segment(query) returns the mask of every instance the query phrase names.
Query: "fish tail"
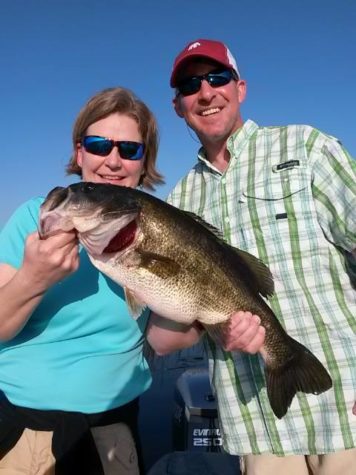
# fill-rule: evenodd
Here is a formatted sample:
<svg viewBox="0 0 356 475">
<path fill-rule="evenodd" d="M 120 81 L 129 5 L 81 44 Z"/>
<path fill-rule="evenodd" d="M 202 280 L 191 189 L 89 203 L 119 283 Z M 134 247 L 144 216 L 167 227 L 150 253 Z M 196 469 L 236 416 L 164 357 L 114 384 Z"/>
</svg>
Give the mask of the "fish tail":
<svg viewBox="0 0 356 475">
<path fill-rule="evenodd" d="M 282 366 L 275 367 L 266 363 L 265 373 L 266 375 L 267 391 L 270 403 L 274 413 L 280 419 L 285 415 L 297 391 L 308 393 L 319 394 L 331 388 L 332 382 L 330 375 L 320 361 L 305 347 L 290 337 L 291 351 L 290 356 L 284 362 Z"/>
</svg>

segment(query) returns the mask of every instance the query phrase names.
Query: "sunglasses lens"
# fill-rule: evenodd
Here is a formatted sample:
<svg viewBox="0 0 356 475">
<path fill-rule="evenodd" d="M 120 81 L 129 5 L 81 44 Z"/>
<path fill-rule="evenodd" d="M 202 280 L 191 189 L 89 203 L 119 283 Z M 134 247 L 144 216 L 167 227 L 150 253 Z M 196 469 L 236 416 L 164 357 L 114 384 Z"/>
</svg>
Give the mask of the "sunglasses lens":
<svg viewBox="0 0 356 475">
<path fill-rule="evenodd" d="M 82 143 L 86 151 L 93 154 L 100 156 L 106 156 L 110 154 L 114 147 L 114 146 L 118 146 L 121 158 L 125 159 L 134 160 L 138 160 L 142 158 L 144 154 L 144 144 L 138 142 L 130 141 L 113 141 L 113 140 L 98 136 L 87 136 L 83 139 Z"/>
<path fill-rule="evenodd" d="M 125 159 L 134 160 L 138 160 L 142 158 L 144 154 L 144 145 L 141 143 L 130 141 L 120 141 L 118 144 L 119 148 L 120 156 Z"/>
<path fill-rule="evenodd" d="M 207 81 L 211 87 L 220 87 L 225 85 L 229 83 L 234 76 L 231 70 L 219 70 L 200 76 L 196 76 L 188 78 L 180 83 L 177 87 L 178 92 L 184 96 L 192 95 L 196 93 L 200 90 L 203 79 Z"/>
<path fill-rule="evenodd" d="M 93 154 L 101 156 L 107 156 L 112 150 L 114 145 L 112 141 L 108 139 L 102 137 L 90 136 L 86 136 L 83 140 L 83 145 L 86 151 Z"/>
<path fill-rule="evenodd" d="M 212 87 L 219 87 L 228 84 L 232 78 L 231 72 L 227 71 L 221 72 L 223 73 L 210 74 L 207 79 L 209 83 Z"/>
<path fill-rule="evenodd" d="M 201 84 L 201 79 L 198 77 L 191 77 L 186 80 L 181 82 L 181 84 L 179 84 L 177 88 L 180 93 L 184 96 L 186 96 L 194 94 L 200 90 Z"/>
</svg>

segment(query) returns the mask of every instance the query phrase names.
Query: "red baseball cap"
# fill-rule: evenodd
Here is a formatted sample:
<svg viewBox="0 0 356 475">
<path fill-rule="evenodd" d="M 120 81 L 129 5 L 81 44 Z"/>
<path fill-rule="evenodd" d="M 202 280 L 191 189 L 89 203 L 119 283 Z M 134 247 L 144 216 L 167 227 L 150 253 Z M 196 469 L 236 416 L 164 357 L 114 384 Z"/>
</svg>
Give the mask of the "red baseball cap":
<svg viewBox="0 0 356 475">
<path fill-rule="evenodd" d="M 179 53 L 174 62 L 170 80 L 170 87 L 176 87 L 177 85 L 178 73 L 185 62 L 190 59 L 200 57 L 211 59 L 223 65 L 228 68 L 235 70 L 239 78 L 240 76 L 235 59 L 225 44 L 219 41 L 204 39 L 199 39 L 189 43 L 189 44 Z"/>
</svg>

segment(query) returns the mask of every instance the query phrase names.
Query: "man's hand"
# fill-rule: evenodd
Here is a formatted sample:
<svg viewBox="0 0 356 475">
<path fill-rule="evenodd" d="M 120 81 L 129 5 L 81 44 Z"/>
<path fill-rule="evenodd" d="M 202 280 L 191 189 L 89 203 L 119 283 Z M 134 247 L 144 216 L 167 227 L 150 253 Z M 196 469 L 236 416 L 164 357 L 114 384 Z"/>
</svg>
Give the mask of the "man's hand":
<svg viewBox="0 0 356 475">
<path fill-rule="evenodd" d="M 218 337 L 218 343 L 227 351 L 234 351 L 234 350 L 246 352 L 251 354 L 255 354 L 260 350 L 264 343 L 265 337 L 265 328 L 260 325 L 261 321 L 257 315 L 254 315 L 250 312 L 239 311 L 232 314 L 224 329 Z"/>
</svg>

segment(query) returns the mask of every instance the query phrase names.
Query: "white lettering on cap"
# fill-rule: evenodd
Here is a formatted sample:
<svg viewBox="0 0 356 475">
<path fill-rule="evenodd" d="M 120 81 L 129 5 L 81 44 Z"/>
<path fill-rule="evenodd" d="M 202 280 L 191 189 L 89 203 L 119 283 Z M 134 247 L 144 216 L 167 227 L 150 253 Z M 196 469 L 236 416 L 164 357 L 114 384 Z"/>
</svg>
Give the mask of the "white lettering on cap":
<svg viewBox="0 0 356 475">
<path fill-rule="evenodd" d="M 202 46 L 201 45 L 199 42 L 194 42 L 196 43 L 193 43 L 189 46 L 187 50 L 189 51 L 198 47 L 198 46 Z"/>
</svg>

